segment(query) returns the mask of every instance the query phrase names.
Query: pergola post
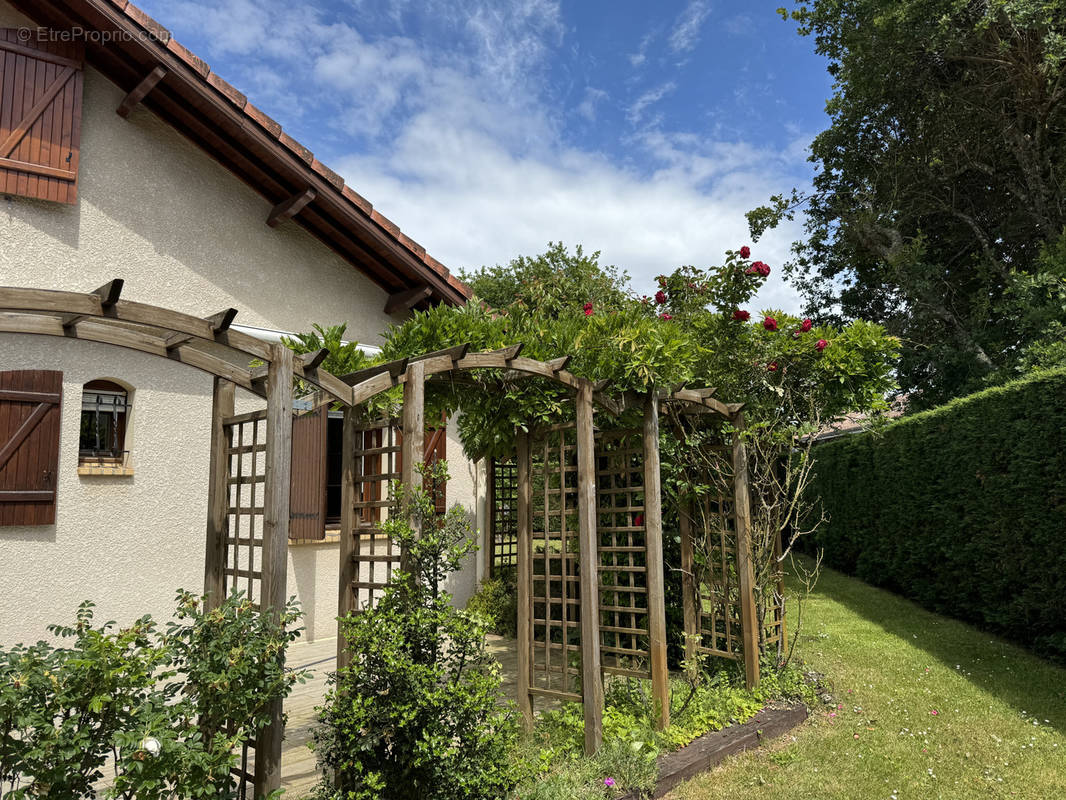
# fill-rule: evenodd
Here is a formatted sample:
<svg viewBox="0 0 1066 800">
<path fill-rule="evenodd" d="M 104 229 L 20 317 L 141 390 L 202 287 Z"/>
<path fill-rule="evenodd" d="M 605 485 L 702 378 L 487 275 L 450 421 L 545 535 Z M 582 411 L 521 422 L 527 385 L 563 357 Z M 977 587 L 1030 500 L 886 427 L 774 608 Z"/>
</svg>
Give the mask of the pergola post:
<svg viewBox="0 0 1066 800">
<path fill-rule="evenodd" d="M 531 459 L 529 433 L 519 431 L 516 437 L 517 480 L 518 486 L 517 509 L 517 631 L 518 653 L 517 700 L 523 723 L 527 730 L 532 729 L 534 721 L 532 697 L 530 691 L 532 680 L 532 624 L 533 608 L 531 596 L 532 572 L 531 509 L 532 502 Z"/>
<path fill-rule="evenodd" d="M 422 485 L 418 469 L 419 464 L 424 461 L 424 437 L 425 423 L 424 410 L 425 388 L 425 361 L 415 361 L 406 368 L 403 392 L 402 427 L 403 438 L 402 447 L 402 464 L 401 481 L 410 498 L 417 487 Z M 416 535 L 420 534 L 420 521 L 412 516 L 410 523 Z M 407 555 L 406 550 L 401 554 L 401 570 L 407 571 Z"/>
<path fill-rule="evenodd" d="M 267 402 L 261 593 L 260 609 L 279 619 L 286 600 L 292 429 L 294 356 L 285 345 L 275 344 L 272 348 L 266 383 Z M 265 797 L 280 787 L 282 742 L 284 730 L 282 700 L 278 699 L 270 704 L 271 723 L 258 734 L 255 751 L 255 797 Z"/>
<path fill-rule="evenodd" d="M 344 618 L 355 610 L 352 586 L 355 579 L 355 563 L 354 558 L 357 545 L 356 528 L 358 513 L 355 508 L 357 486 L 361 464 L 357 463 L 355 452 L 361 432 L 357 430 L 358 419 L 356 407 L 345 406 L 343 415 L 341 489 L 341 518 L 340 522 L 338 616 Z M 337 640 L 337 670 L 344 669 L 350 662 L 350 656 L 342 631 L 339 626 Z"/>
<path fill-rule="evenodd" d="M 664 566 L 662 540 L 661 486 L 659 442 L 659 399 L 654 391 L 649 393 L 644 408 L 643 434 L 644 478 L 644 511 L 648 621 L 653 703 L 657 727 L 660 731 L 670 725 L 670 712 L 669 675 L 667 661 Z"/>
<path fill-rule="evenodd" d="M 578 494 L 580 594 L 582 669 L 582 689 L 584 720 L 584 746 L 586 754 L 595 754 L 602 742 L 602 718 L 604 701 L 601 666 L 599 616 L 599 590 L 596 491 L 595 481 L 596 467 L 594 427 L 593 388 L 589 382 L 583 380 L 578 387 L 576 401 L 576 421 L 578 473 Z"/>
<path fill-rule="evenodd" d="M 739 582 L 743 651 L 746 684 L 749 689 L 755 687 L 759 681 L 759 626 L 762 622 L 757 619 L 753 570 L 751 559 L 750 504 L 748 459 L 743 437 L 745 422 L 743 411 L 737 411 L 730 420 L 734 428 L 733 441 L 734 502 L 736 538 L 737 567 Z"/>
<path fill-rule="evenodd" d="M 224 575 L 228 524 L 228 498 L 229 457 L 227 450 L 230 444 L 224 425 L 224 419 L 233 416 L 235 408 L 235 384 L 220 377 L 214 377 L 213 386 L 208 493 L 208 512 L 205 555 L 204 600 L 205 611 L 213 610 L 223 602 L 225 591 Z"/>
</svg>

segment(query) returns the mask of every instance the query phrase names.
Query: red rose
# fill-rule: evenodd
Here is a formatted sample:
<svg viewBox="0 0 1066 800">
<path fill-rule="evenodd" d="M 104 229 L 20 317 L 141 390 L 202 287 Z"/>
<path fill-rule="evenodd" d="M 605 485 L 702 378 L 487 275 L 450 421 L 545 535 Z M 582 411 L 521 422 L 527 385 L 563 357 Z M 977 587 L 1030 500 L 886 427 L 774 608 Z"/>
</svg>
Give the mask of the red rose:
<svg viewBox="0 0 1066 800">
<path fill-rule="evenodd" d="M 803 332 L 808 332 L 812 329 L 813 325 L 812 321 L 808 318 L 805 318 L 802 322 L 800 329 Z"/>
<path fill-rule="evenodd" d="M 665 292 L 661 290 L 656 292 L 654 297 L 657 304 L 661 305 L 666 303 L 667 299 Z"/>
<path fill-rule="evenodd" d="M 633 522 L 633 526 L 644 526 L 644 516 L 641 512 L 635 515 Z"/>
<path fill-rule="evenodd" d="M 770 267 L 763 262 L 759 261 L 754 265 L 758 274 L 763 277 L 769 276 L 770 272 Z"/>
<path fill-rule="evenodd" d="M 586 302 L 584 305 L 584 313 L 586 317 L 593 315 L 593 304 L 590 302 Z"/>
<path fill-rule="evenodd" d="M 758 267 L 754 264 L 745 270 L 745 274 L 752 275 L 758 274 Z"/>
<path fill-rule="evenodd" d="M 824 350 L 828 344 L 827 340 L 823 339 L 819 339 L 817 343 L 817 349 L 819 352 Z"/>
<path fill-rule="evenodd" d="M 771 317 L 766 317 L 763 321 L 763 327 L 768 331 L 773 332 L 777 330 L 777 320 Z"/>
<path fill-rule="evenodd" d="M 660 313 L 660 318 L 664 320 L 671 320 L 672 318 L 671 314 L 666 313 L 662 313 L 661 315 Z"/>
<path fill-rule="evenodd" d="M 740 256 L 745 259 L 749 258 L 751 252 L 749 246 L 742 246 L 740 249 Z"/>
<path fill-rule="evenodd" d="M 748 321 L 750 318 L 750 313 L 745 310 L 738 309 L 733 312 L 733 319 L 739 321 Z"/>
<path fill-rule="evenodd" d="M 656 279 L 660 287 L 665 288 L 667 283 L 666 276 L 658 276 Z"/>
<path fill-rule="evenodd" d="M 778 361 L 772 361 L 767 364 L 767 371 L 774 372 L 778 370 Z"/>
</svg>

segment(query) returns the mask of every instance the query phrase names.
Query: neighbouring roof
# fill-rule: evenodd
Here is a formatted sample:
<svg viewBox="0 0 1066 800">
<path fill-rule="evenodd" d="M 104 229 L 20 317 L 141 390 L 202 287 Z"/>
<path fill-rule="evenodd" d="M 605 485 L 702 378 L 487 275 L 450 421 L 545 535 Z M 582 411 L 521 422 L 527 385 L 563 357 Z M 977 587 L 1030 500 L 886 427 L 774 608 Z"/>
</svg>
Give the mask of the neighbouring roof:
<svg viewBox="0 0 1066 800">
<path fill-rule="evenodd" d="M 141 102 L 276 206 L 311 190 L 315 196 L 291 218 L 393 294 L 410 298 L 403 306 L 443 302 L 459 305 L 470 296 L 470 289 L 353 189 L 338 175 L 247 99 L 245 95 L 210 70 L 208 64 L 175 40 L 167 29 L 127 0 L 8 0 L 15 7 L 38 24 L 56 29 L 81 28 L 106 34 L 86 38 L 86 61 L 123 89 L 131 92 L 158 67 L 167 71 Z"/>
</svg>

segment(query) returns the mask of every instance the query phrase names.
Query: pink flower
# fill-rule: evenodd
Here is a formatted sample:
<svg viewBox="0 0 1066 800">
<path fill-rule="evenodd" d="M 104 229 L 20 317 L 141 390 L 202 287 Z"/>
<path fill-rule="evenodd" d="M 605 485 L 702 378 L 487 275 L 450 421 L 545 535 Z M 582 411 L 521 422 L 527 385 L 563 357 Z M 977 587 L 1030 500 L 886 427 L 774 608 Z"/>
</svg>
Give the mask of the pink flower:
<svg viewBox="0 0 1066 800">
<path fill-rule="evenodd" d="M 660 319 L 667 320 L 671 320 L 672 318 L 671 314 L 666 313 L 662 313 L 661 315 L 660 313 Z"/>
<path fill-rule="evenodd" d="M 808 332 L 812 329 L 813 325 L 812 321 L 808 318 L 805 318 L 802 322 L 800 329 L 803 332 Z"/>
<path fill-rule="evenodd" d="M 819 339 L 816 346 L 819 352 L 823 351 L 827 347 L 828 343 L 826 339 Z"/>
<path fill-rule="evenodd" d="M 939 712 L 935 709 L 930 711 L 930 714 L 934 716 L 937 716 Z"/>
<path fill-rule="evenodd" d="M 745 259 L 749 258 L 751 252 L 749 247 L 745 245 L 741 247 L 739 252 L 741 257 Z"/>
<path fill-rule="evenodd" d="M 604 786 L 609 788 L 615 785 L 614 779 L 610 777 L 606 777 L 604 780 Z"/>
<path fill-rule="evenodd" d="M 738 309 L 734 311 L 732 316 L 733 320 L 742 321 L 748 321 L 750 318 L 750 312 L 744 310 Z"/>
<path fill-rule="evenodd" d="M 586 317 L 591 316 L 594 314 L 593 308 L 593 304 L 590 302 L 586 302 L 584 305 L 584 314 Z"/>
<path fill-rule="evenodd" d="M 777 320 L 771 317 L 766 317 L 763 321 L 763 327 L 768 331 L 773 332 L 777 330 Z"/>
<path fill-rule="evenodd" d="M 660 289 L 661 290 L 657 291 L 654 297 L 656 304 L 662 305 L 666 303 L 667 299 L 666 295 L 664 291 Z"/>
</svg>

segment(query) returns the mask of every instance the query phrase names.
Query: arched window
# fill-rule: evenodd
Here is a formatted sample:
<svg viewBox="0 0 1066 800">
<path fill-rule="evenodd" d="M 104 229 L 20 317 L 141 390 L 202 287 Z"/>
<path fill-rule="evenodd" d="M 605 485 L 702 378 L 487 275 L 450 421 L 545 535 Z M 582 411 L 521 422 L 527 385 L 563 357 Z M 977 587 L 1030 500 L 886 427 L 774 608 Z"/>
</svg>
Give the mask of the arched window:
<svg viewBox="0 0 1066 800">
<path fill-rule="evenodd" d="M 127 455 L 126 444 L 127 423 L 130 406 L 128 390 L 117 383 L 107 380 L 93 380 L 83 385 L 79 446 L 79 463 L 84 464 L 92 463 L 125 464 Z"/>
</svg>

